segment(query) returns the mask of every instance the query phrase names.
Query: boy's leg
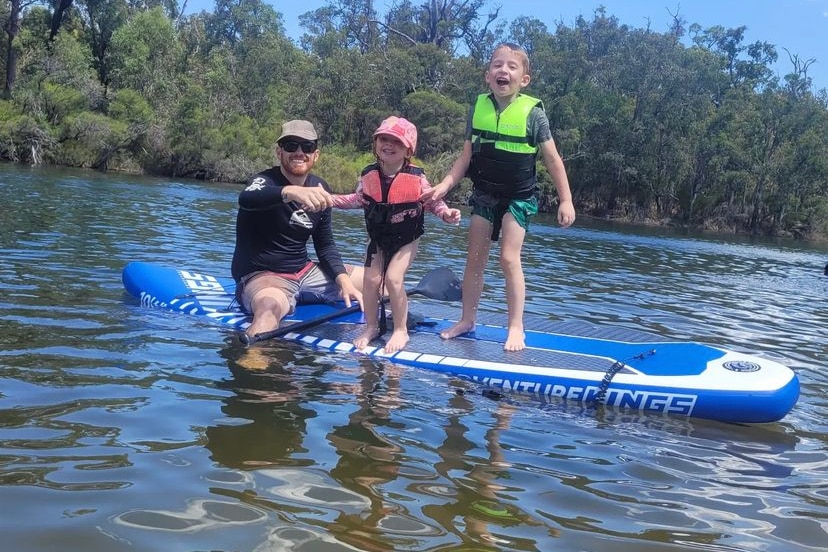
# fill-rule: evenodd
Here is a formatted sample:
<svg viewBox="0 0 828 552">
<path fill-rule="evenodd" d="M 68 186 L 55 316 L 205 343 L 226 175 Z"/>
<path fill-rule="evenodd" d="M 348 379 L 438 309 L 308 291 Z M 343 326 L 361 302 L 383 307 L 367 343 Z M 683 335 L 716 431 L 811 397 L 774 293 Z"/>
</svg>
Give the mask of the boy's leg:
<svg viewBox="0 0 828 552">
<path fill-rule="evenodd" d="M 389 264 L 385 277 L 385 285 L 388 292 L 394 323 L 392 334 L 386 343 L 384 347 L 386 353 L 394 353 L 404 348 L 408 342 L 409 338 L 407 325 L 408 311 L 408 300 L 404 284 L 405 276 L 416 255 L 419 239 L 404 246 L 394 255 Z"/>
<path fill-rule="evenodd" d="M 475 325 L 477 311 L 484 284 L 484 271 L 486 267 L 491 246 L 491 237 L 492 225 L 486 218 L 473 214 L 470 221 L 468 250 L 462 285 L 462 311 L 461 320 L 439 334 L 444 339 L 449 339 L 473 330 Z"/>
<path fill-rule="evenodd" d="M 504 351 L 518 351 L 525 348 L 525 339 L 523 321 L 526 293 L 525 278 L 522 268 L 521 253 L 526 233 L 525 229 L 518 224 L 511 213 L 506 213 L 503 218 L 502 227 L 500 262 L 505 278 L 508 318 L 507 327 L 508 331 Z"/>
<path fill-rule="evenodd" d="M 361 285 L 362 289 L 364 307 L 365 329 L 353 342 L 356 349 L 364 349 L 375 338 L 379 335 L 378 311 L 380 298 L 380 293 L 382 261 L 381 253 L 377 253 L 372 260 L 371 265 L 364 268 L 363 280 Z"/>
</svg>

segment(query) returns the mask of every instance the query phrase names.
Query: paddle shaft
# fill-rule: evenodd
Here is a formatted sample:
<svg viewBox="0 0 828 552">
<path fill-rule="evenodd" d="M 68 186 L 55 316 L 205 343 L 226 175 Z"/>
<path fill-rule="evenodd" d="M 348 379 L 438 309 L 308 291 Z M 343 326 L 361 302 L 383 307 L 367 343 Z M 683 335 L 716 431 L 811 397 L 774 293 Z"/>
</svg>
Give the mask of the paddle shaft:
<svg viewBox="0 0 828 552">
<path fill-rule="evenodd" d="M 334 311 L 303 321 L 291 324 L 266 332 L 258 333 L 253 336 L 248 336 L 248 345 L 265 340 L 283 336 L 289 333 L 301 331 L 350 314 L 360 311 L 360 304 L 355 304 L 344 309 Z"/>
<path fill-rule="evenodd" d="M 443 267 L 432 271 L 423 278 L 415 288 L 406 291 L 407 296 L 421 294 L 432 299 L 445 300 L 459 300 L 460 282 L 450 269 Z M 242 334 L 241 339 L 245 344 L 250 345 L 263 340 L 284 336 L 289 333 L 301 331 L 356 312 L 360 310 L 360 305 L 356 304 L 347 308 L 321 315 L 311 319 L 299 322 L 270 331 L 258 333 L 252 336 Z M 383 297 L 380 302 L 381 307 L 387 301 L 388 297 Z"/>
<path fill-rule="evenodd" d="M 350 307 L 321 315 L 304 321 L 298 322 L 266 332 L 258 333 L 253 336 L 246 336 L 246 344 L 251 345 L 257 342 L 283 336 L 292 333 L 301 331 L 356 312 L 360 311 L 360 304 L 355 304 Z M 408 296 L 422 292 L 416 288 L 405 292 Z M 383 305 L 389 300 L 386 296 L 381 299 L 381 305 Z"/>
</svg>

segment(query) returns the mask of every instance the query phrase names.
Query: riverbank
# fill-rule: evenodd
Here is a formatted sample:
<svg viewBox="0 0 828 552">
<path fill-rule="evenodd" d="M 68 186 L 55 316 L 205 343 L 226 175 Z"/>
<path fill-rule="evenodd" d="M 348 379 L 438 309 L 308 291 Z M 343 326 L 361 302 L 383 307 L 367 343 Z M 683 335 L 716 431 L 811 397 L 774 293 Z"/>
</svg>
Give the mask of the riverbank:
<svg viewBox="0 0 828 552">
<path fill-rule="evenodd" d="M 633 207 L 630 202 L 618 200 L 615 209 L 609 210 L 606 206 L 580 201 L 576 183 L 572 186 L 577 216 L 615 223 L 657 228 L 668 228 L 702 234 L 712 237 L 722 236 L 759 237 L 821 245 L 828 245 L 828 233 L 822 233 L 804 226 L 795 227 L 792 231 L 766 229 L 763 233 L 750 232 L 745 226 L 746 218 L 742 216 L 719 217 L 692 224 L 672 218 L 651 216 L 647 211 Z M 349 156 L 346 152 L 336 148 L 322 157 L 315 172 L 327 181 L 335 193 L 349 193 L 355 190 L 357 173 L 373 159 L 368 153 L 353 153 Z M 446 197 L 447 203 L 457 207 L 467 206 L 472 183 L 466 179 Z M 52 165 L 50 167 L 103 173 L 140 175 L 156 178 L 182 178 L 169 175 L 148 175 L 134 167 L 103 170 Z M 452 160 L 451 156 L 441 156 L 430 163 L 422 163 L 428 175 L 445 174 Z M 553 193 L 540 193 L 539 198 L 539 213 L 555 215 L 557 211 L 557 196 Z M 236 180 L 223 182 L 242 186 L 246 178 L 239 176 Z M 208 179 L 186 177 L 198 182 L 213 181 Z M 32 166 L 28 164 L 4 162 L 16 166 Z M 38 165 L 46 169 L 50 165 Z"/>
</svg>

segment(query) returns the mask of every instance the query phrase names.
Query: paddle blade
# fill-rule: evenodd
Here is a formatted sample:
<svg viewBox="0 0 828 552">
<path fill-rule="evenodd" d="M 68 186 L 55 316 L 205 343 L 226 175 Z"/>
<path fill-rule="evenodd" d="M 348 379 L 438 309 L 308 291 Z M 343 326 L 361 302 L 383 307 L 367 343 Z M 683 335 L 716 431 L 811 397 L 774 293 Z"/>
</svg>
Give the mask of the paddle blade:
<svg viewBox="0 0 828 552">
<path fill-rule="evenodd" d="M 462 286 L 461 282 L 450 268 L 446 267 L 440 267 L 431 271 L 423 277 L 416 287 L 409 291 L 408 294 L 419 294 L 435 300 L 448 301 L 459 301 L 462 297 Z"/>
</svg>

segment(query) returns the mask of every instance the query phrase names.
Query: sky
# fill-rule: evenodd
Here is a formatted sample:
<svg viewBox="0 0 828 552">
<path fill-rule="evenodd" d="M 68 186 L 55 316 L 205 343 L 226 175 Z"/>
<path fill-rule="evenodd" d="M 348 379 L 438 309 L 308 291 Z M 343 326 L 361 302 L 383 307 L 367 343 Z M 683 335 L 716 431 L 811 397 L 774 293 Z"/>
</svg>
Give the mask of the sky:
<svg viewBox="0 0 828 552">
<path fill-rule="evenodd" d="M 511 20 L 519 16 L 531 16 L 542 20 L 552 32 L 559 21 L 570 27 L 579 15 L 590 21 L 597 7 L 604 5 L 607 15 L 617 17 L 620 23 L 637 28 L 647 27 L 656 32 L 667 32 L 674 13 L 678 12 L 689 25 L 697 22 L 704 29 L 717 25 L 727 28 L 746 27 L 744 44 L 760 41 L 776 45 L 779 60 L 773 68 L 781 78 L 794 67 L 783 47 L 802 61 L 815 60 L 807 69 L 815 90 L 828 89 L 828 0 L 561 0 L 490 0 L 490 5 L 501 5 L 501 18 Z M 299 25 L 298 16 L 328 4 L 326 0 L 264 0 L 281 13 L 288 37 L 298 40 L 304 31 Z M 215 0 L 188 0 L 187 13 L 213 9 Z M 376 0 L 375 7 L 380 12 L 392 4 L 391 0 Z M 412 0 L 416 5 L 426 0 Z"/>
</svg>

